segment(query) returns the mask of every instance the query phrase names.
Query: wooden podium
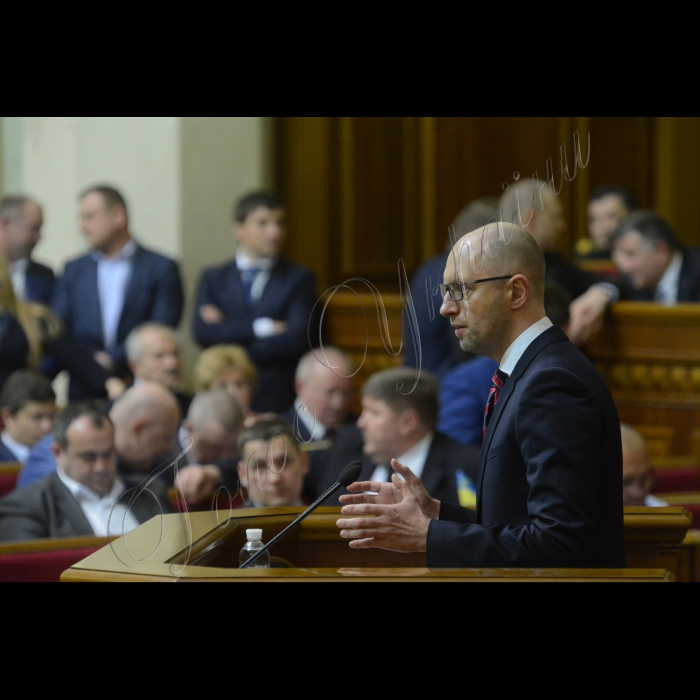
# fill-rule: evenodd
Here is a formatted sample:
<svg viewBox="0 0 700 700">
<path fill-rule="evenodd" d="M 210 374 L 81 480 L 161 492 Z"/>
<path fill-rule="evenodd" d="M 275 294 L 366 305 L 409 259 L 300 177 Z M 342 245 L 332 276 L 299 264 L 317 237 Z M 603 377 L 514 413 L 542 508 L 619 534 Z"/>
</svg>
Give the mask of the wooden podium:
<svg viewBox="0 0 700 700">
<path fill-rule="evenodd" d="M 376 550 L 352 550 L 340 536 L 336 523 L 340 512 L 339 508 L 320 508 L 272 548 L 274 567 L 268 570 L 238 570 L 239 551 L 246 543 L 246 529 L 263 529 L 265 543 L 281 532 L 304 511 L 297 509 L 236 510 L 230 513 L 198 513 L 157 517 L 123 538 L 118 539 L 65 572 L 61 578 L 62 582 L 416 582 L 662 582 L 675 581 L 681 546 L 691 524 L 691 515 L 681 507 L 657 509 L 626 509 L 625 522 L 629 570 L 509 569 L 427 570 L 425 555 L 405 555 Z"/>
</svg>

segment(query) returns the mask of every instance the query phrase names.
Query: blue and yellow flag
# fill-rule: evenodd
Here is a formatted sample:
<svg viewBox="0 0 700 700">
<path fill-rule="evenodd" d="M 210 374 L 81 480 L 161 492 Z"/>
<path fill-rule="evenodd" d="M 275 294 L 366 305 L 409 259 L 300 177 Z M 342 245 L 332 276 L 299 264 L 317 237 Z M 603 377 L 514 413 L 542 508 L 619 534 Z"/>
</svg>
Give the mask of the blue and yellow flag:
<svg viewBox="0 0 700 700">
<path fill-rule="evenodd" d="M 477 504 L 477 499 L 476 486 L 463 471 L 459 470 L 456 472 L 458 495 L 459 495 L 460 505 L 465 508 L 476 508 Z"/>
</svg>

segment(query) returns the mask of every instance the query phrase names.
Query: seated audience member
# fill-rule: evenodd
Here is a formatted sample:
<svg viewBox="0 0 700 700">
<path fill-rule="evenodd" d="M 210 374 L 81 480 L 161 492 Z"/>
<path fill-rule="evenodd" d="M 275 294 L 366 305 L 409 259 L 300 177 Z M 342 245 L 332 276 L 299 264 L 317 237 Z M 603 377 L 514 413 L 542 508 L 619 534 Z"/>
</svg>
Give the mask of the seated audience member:
<svg viewBox="0 0 700 700">
<path fill-rule="evenodd" d="M 27 196 L 6 196 L 0 203 L 0 255 L 4 256 L 9 268 L 15 292 L 19 299 L 50 305 L 56 277 L 51 269 L 31 259 L 31 255 L 41 239 L 41 229 L 43 225 L 43 213 L 41 207 Z"/>
<path fill-rule="evenodd" d="M 131 235 L 127 206 L 123 196 L 112 187 L 98 186 L 86 190 L 80 197 L 81 228 L 92 249 L 90 253 L 68 263 L 57 284 L 52 304 L 55 313 L 62 319 L 69 337 L 89 351 L 97 362 L 110 374 L 123 379 L 129 373 L 124 343 L 129 333 L 137 326 L 147 321 L 157 321 L 174 328 L 179 325 L 184 303 L 183 290 L 178 264 L 173 260 L 144 248 Z M 100 398 L 71 371 L 70 399 Z"/>
<path fill-rule="evenodd" d="M 130 333 L 125 342 L 125 346 L 129 368 L 134 378 L 134 385 L 146 381 L 154 381 L 161 384 L 173 392 L 180 405 L 182 415 L 186 417 L 192 397 L 177 390 L 181 375 L 181 363 L 179 346 L 173 329 L 158 322 L 148 322 L 137 327 Z"/>
<path fill-rule="evenodd" d="M 170 512 L 166 488 L 157 480 L 148 487 L 151 493 L 144 493 L 128 507 L 134 492 L 126 490 L 136 488 L 144 481 L 144 474 L 122 473 L 118 472 L 118 458 L 115 446 L 115 429 L 108 416 L 94 404 L 70 404 L 55 420 L 51 451 L 58 467 L 48 476 L 28 488 L 13 493 L 0 500 L 0 541 L 26 541 L 49 538 L 61 538 L 122 536 L 154 517 Z"/>
<path fill-rule="evenodd" d="M 605 312 L 611 303 L 616 302 L 626 290 L 623 284 L 618 280 L 584 270 L 564 258 L 559 251 L 561 239 L 566 229 L 562 206 L 558 197 L 554 195 L 548 183 L 530 179 L 524 179 L 510 185 L 501 198 L 499 208 L 501 221 L 521 227 L 536 240 L 544 254 L 546 262 L 546 282 L 557 284 L 565 289 L 572 297 L 569 335 L 572 342 L 579 347 L 585 345 L 591 335 L 601 329 Z"/>
<path fill-rule="evenodd" d="M 181 427 L 179 435 L 180 445 L 188 450 L 179 463 L 179 488 L 188 504 L 197 505 L 213 497 L 220 486 L 225 486 L 232 495 L 238 488 L 237 466 L 238 460 L 237 442 L 244 423 L 244 413 L 237 400 L 224 390 L 214 390 L 197 393 L 192 402 L 187 416 Z"/>
<path fill-rule="evenodd" d="M 494 374 L 499 365 L 495 361 L 483 356 L 478 356 L 463 363 L 445 377 L 441 384 L 440 397 L 440 417 L 438 428 L 441 432 L 464 445 L 473 445 L 480 448 L 483 442 L 484 412 L 491 387 Z M 545 288 L 545 310 L 552 323 L 563 328 L 566 332 L 568 328 L 571 297 L 565 289 L 555 284 L 547 284 Z"/>
<path fill-rule="evenodd" d="M 308 348 L 308 327 L 311 322 L 314 334 L 320 327 L 320 309 L 316 306 L 317 298 L 315 277 L 311 270 L 287 260 L 280 255 L 286 234 L 283 206 L 277 197 L 269 193 L 259 192 L 245 196 L 236 205 L 234 215 L 234 234 L 238 244 L 235 259 L 223 265 L 206 269 L 199 280 L 194 323 L 194 336 L 203 348 L 226 344 L 236 344 L 244 347 L 257 369 L 258 385 L 252 401 L 252 410 L 258 413 L 285 411 L 295 401 L 294 378 L 297 364 Z"/>
<path fill-rule="evenodd" d="M 99 396 L 117 397 L 127 388 L 121 380 L 112 377 L 92 358 L 91 354 L 67 338 L 60 322 L 46 305 L 17 299 L 7 265 L 0 254 L 0 388 L 11 373 L 21 369 L 36 369 L 46 374 L 45 361 L 52 359 L 78 376 Z"/>
<path fill-rule="evenodd" d="M 201 353 L 194 367 L 192 374 L 194 389 L 197 394 L 204 391 L 223 389 L 236 399 L 244 411 L 247 420 L 252 420 L 256 418 L 256 414 L 251 409 L 252 398 L 257 385 L 257 370 L 243 347 L 235 345 L 222 345 L 209 348 Z"/>
<path fill-rule="evenodd" d="M 302 358 L 297 369 L 295 384 L 297 396 L 294 406 L 280 416 L 292 425 L 300 442 L 307 444 L 313 442 L 318 443 L 331 441 L 339 429 L 348 422 L 354 423 L 358 416 L 349 416 L 350 404 L 352 397 L 354 366 L 348 355 L 336 347 L 325 347 L 308 353 Z"/>
<path fill-rule="evenodd" d="M 309 472 L 308 455 L 302 452 L 293 430 L 291 426 L 282 420 L 263 420 L 244 430 L 239 439 L 238 447 L 241 458 L 237 468 L 241 486 L 247 494 L 248 504 L 242 507 L 294 508 L 303 506 L 302 494 L 305 478 Z"/>
<path fill-rule="evenodd" d="M 29 370 L 20 370 L 9 377 L 0 394 L 0 406 L 4 428 L 0 436 L 0 462 L 13 462 L 24 464 L 34 446 L 51 431 L 56 410 L 56 397 L 50 382 L 40 374 Z"/>
<path fill-rule="evenodd" d="M 630 425 L 621 424 L 623 460 L 623 490 L 624 506 L 629 507 L 635 506 L 648 507 L 666 507 L 667 503 L 650 494 L 654 481 L 653 474 L 649 459 L 646 443 L 642 435 Z"/>
<path fill-rule="evenodd" d="M 454 242 L 448 239 L 446 250 L 442 253 L 422 264 L 415 273 L 411 281 L 410 288 L 416 315 L 417 329 L 420 335 L 420 340 L 413 337 L 410 324 L 404 320 L 403 355 L 403 365 L 407 367 L 418 368 L 419 360 L 422 368 L 430 372 L 440 380 L 451 370 L 465 360 L 465 354 L 461 351 L 458 340 L 448 320 L 440 315 L 441 301 L 438 286 L 442 283 L 448 256 L 452 249 Z M 473 201 L 459 213 L 453 224 L 457 240 L 467 233 L 486 226 L 497 213 L 498 199 L 483 198 Z"/>
<path fill-rule="evenodd" d="M 679 303 L 700 302 L 700 247 L 685 248 L 680 242 L 675 231 L 668 221 L 654 211 L 638 211 L 627 218 L 617 230 L 614 237 L 614 260 L 618 270 L 630 280 L 635 300 L 656 302 L 661 304 L 672 305 Z"/>
<path fill-rule="evenodd" d="M 585 267 L 592 265 L 595 270 L 605 270 L 614 276 L 616 272 L 612 259 L 613 236 L 619 225 L 631 214 L 638 209 L 636 197 L 624 187 L 599 187 L 590 196 L 587 207 L 588 219 L 588 237 L 577 242 L 575 253 L 577 262 Z M 605 269 L 600 264 L 606 264 Z"/>
<path fill-rule="evenodd" d="M 174 482 L 175 455 L 173 447 L 181 421 L 179 405 L 171 392 L 155 382 L 144 382 L 124 393 L 114 404 L 109 414 L 115 429 L 115 443 L 120 474 L 137 474 L 142 477 L 171 462 L 174 470 L 164 471 L 160 478 L 171 486 Z M 17 488 L 21 489 L 36 483 L 56 470 L 56 461 L 51 448 L 53 437 L 49 436 L 38 443 L 32 451 L 18 477 Z"/>
<path fill-rule="evenodd" d="M 437 431 L 439 404 L 439 385 L 436 378 L 424 371 L 419 374 L 416 369 L 398 367 L 377 373 L 367 381 L 362 390 L 362 413 L 356 425 L 342 430 L 329 451 L 314 456 L 305 497 L 312 502 L 334 484 L 345 467 L 357 460 L 362 460 L 363 468 L 359 481 L 390 482 L 392 476 L 391 461 L 397 453 L 410 463 L 410 468 L 418 471 L 430 495 L 436 498 L 459 502 L 456 471 L 461 470 L 475 483 L 480 449 L 462 445 Z M 324 505 L 339 505 L 340 492 Z"/>
</svg>

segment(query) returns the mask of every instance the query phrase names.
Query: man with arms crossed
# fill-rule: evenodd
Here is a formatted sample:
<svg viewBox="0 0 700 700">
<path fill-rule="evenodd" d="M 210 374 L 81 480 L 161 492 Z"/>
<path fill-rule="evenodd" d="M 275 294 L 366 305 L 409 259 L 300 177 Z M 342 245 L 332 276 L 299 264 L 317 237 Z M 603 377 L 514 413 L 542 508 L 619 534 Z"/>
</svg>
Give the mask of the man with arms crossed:
<svg viewBox="0 0 700 700">
<path fill-rule="evenodd" d="M 412 472 L 394 459 L 392 466 L 405 481 L 394 475 L 392 484 L 362 483 L 351 486 L 338 525 L 352 549 L 379 548 L 402 552 L 426 552 L 429 568 L 625 568 L 620 422 L 612 397 L 599 374 L 559 327 L 554 327 L 544 312 L 545 261 L 541 249 L 528 233 L 510 224 L 500 223 L 464 236 L 456 245 L 446 267 L 442 314 L 449 317 L 464 351 L 488 356 L 500 363 L 485 418 L 485 436 L 477 476 L 478 502 L 476 512 L 432 499 Z"/>
</svg>

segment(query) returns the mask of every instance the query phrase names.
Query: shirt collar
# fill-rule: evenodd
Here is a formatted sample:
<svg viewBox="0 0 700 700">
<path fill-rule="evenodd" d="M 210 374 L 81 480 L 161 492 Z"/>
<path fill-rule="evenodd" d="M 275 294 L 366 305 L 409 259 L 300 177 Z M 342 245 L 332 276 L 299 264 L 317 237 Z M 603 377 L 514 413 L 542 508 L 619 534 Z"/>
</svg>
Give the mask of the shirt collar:
<svg viewBox="0 0 700 700">
<path fill-rule="evenodd" d="M 9 266 L 11 274 L 22 273 L 26 273 L 29 263 L 29 258 L 24 258 L 13 263 Z"/>
<path fill-rule="evenodd" d="M 312 441 L 322 441 L 326 435 L 327 431 L 327 427 L 323 423 L 316 419 L 308 407 L 298 398 L 295 402 L 295 411 L 299 419 L 304 425 L 312 436 Z"/>
<path fill-rule="evenodd" d="M 71 493 L 80 503 L 85 502 L 98 503 L 109 507 L 115 505 L 124 492 L 125 488 L 124 484 L 119 477 L 115 477 L 113 488 L 107 496 L 102 497 L 84 485 L 72 479 L 66 475 L 60 467 L 57 468 L 57 473 L 63 484 L 68 488 Z"/>
<path fill-rule="evenodd" d="M 17 459 L 20 463 L 24 464 L 27 460 L 31 452 L 31 448 L 23 444 L 16 441 L 10 437 L 6 431 L 1 434 L 1 440 Z"/>
<path fill-rule="evenodd" d="M 657 287 L 656 300 L 661 303 L 672 304 L 677 303 L 678 293 L 678 288 L 683 261 L 683 256 L 680 252 L 675 254 L 665 273 L 662 277 Z"/>
<path fill-rule="evenodd" d="M 242 271 L 252 269 L 258 269 L 265 272 L 270 271 L 276 262 L 276 258 L 272 257 L 266 258 L 261 258 L 253 262 L 250 257 L 242 250 L 239 249 L 236 254 L 236 261 L 238 269 Z"/>
<path fill-rule="evenodd" d="M 549 318 L 545 317 L 525 331 L 510 347 L 503 356 L 500 367 L 501 371 L 509 376 L 512 375 L 518 363 L 533 341 L 554 325 Z"/>
<path fill-rule="evenodd" d="M 95 250 L 92 253 L 92 257 L 98 262 L 110 262 L 112 263 L 129 260 L 135 253 L 138 247 L 139 246 L 133 238 L 121 249 L 117 255 L 108 259 L 101 251 Z"/>
<path fill-rule="evenodd" d="M 422 439 L 418 442 L 403 455 L 396 460 L 407 467 L 415 474 L 421 478 L 427 458 L 435 436 L 434 432 L 430 432 Z"/>
</svg>

